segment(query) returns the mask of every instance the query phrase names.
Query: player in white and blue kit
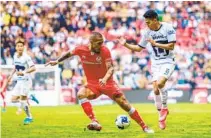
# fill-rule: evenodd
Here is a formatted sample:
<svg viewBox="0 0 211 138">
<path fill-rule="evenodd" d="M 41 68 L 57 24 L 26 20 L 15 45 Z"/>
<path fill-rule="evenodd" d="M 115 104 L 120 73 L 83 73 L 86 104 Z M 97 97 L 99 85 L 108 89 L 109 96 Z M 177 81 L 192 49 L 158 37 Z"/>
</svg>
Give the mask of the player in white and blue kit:
<svg viewBox="0 0 211 138">
<path fill-rule="evenodd" d="M 13 90 L 12 99 L 12 101 L 14 104 L 15 102 L 18 107 L 23 108 L 27 116 L 24 120 L 24 124 L 28 124 L 32 122 L 33 120 L 28 103 L 27 102 L 27 97 L 32 85 L 32 80 L 30 74 L 30 73 L 36 71 L 35 66 L 32 60 L 29 55 L 27 55 L 24 51 L 24 46 L 25 42 L 24 39 L 20 38 L 16 40 L 16 52 L 14 56 L 14 66 L 15 66 L 11 74 L 8 79 L 10 81 L 12 78 L 13 77 L 17 82 Z"/>
<path fill-rule="evenodd" d="M 155 96 L 154 101 L 155 99 L 155 104 L 159 112 L 159 126 L 161 129 L 165 129 L 166 125 L 166 118 L 169 112 L 167 106 L 167 92 L 165 89 L 165 85 L 168 79 L 174 71 L 175 65 L 174 53 L 173 53 L 175 42 L 176 44 L 176 33 L 174 29 L 171 24 L 160 22 L 158 20 L 158 14 L 153 10 L 149 10 L 144 14 L 145 22 L 148 27 L 144 32 L 142 35 L 142 38 L 138 45 L 134 45 L 126 43 L 126 41 L 123 37 L 119 39 L 119 42 L 126 47 L 134 51 L 136 51 L 140 52 L 141 50 L 146 48 L 149 51 L 152 65 L 151 68 L 153 78 L 152 79 L 153 84 L 153 88 Z"/>
</svg>

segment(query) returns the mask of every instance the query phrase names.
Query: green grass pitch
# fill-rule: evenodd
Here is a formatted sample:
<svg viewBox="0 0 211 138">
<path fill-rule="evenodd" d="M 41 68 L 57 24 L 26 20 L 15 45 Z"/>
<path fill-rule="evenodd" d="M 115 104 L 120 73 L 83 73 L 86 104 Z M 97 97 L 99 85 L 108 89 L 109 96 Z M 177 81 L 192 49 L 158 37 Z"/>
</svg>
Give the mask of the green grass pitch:
<svg viewBox="0 0 211 138">
<path fill-rule="evenodd" d="M 139 126 L 132 119 L 130 127 L 124 130 L 119 130 L 115 125 L 114 121 L 118 114 L 127 114 L 122 110 L 115 104 L 114 105 L 94 106 L 94 110 L 97 117 L 103 127 L 102 131 L 98 132 L 94 131 L 84 131 L 85 126 L 90 122 L 83 112 L 81 107 L 78 105 L 68 106 L 46 107 L 31 107 L 34 118 L 34 122 L 29 125 L 23 125 L 23 121 L 25 114 L 23 113 L 19 116 L 15 114 L 17 108 L 13 107 L 7 108 L 7 112 L 1 114 L 1 137 L 4 138 L 211 138 L 211 104 L 179 104 L 169 105 L 170 113 L 168 117 L 167 126 L 166 130 L 160 130 L 158 126 L 158 117 L 157 113 L 153 104 L 133 104 L 134 107 L 136 107 L 148 125 L 155 130 L 155 134 L 147 134 L 143 133 Z"/>
</svg>

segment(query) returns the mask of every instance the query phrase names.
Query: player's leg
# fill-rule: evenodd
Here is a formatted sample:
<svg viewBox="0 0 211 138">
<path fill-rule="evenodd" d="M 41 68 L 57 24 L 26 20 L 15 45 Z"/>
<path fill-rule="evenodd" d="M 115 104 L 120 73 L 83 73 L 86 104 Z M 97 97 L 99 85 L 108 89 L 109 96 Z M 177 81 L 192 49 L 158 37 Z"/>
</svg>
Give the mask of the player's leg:
<svg viewBox="0 0 211 138">
<path fill-rule="evenodd" d="M 161 129 L 165 129 L 166 127 L 166 119 L 169 112 L 167 106 L 167 101 L 168 97 L 167 92 L 164 87 L 167 80 L 165 77 L 160 77 L 160 78 L 157 84 L 159 90 L 161 94 L 161 98 L 162 104 L 161 110 L 159 116 L 159 126 Z"/>
<path fill-rule="evenodd" d="M 14 88 L 13 88 L 11 100 L 12 104 L 16 106 L 18 109 L 16 113 L 17 115 L 21 114 L 22 111 L 20 101 L 20 96 L 21 84 L 18 82 L 17 82 Z"/>
<path fill-rule="evenodd" d="M 158 111 L 158 114 L 160 112 L 161 108 L 161 98 L 159 90 L 157 84 L 158 74 L 160 74 L 159 70 L 160 68 L 160 66 L 158 65 L 152 65 L 151 71 L 152 69 L 152 74 L 153 78 L 152 79 L 153 85 L 154 99 L 155 105 Z"/>
<path fill-rule="evenodd" d="M 133 120 L 134 120 L 140 125 L 144 132 L 149 133 L 154 133 L 154 131 L 147 126 L 144 122 L 142 118 L 139 114 L 137 110 L 128 103 L 130 102 L 128 102 L 123 94 L 119 94 L 114 96 L 113 95 L 113 100 L 124 110 L 127 112 L 128 112 L 128 113 Z"/>
<path fill-rule="evenodd" d="M 155 105 L 158 111 L 159 112 L 160 112 L 162 104 L 161 102 L 161 98 L 159 90 L 157 85 L 157 81 L 154 81 L 153 84 L 154 97 Z"/>
<path fill-rule="evenodd" d="M 6 103 L 5 96 L 6 92 L 4 91 L 0 93 L 1 97 L 2 97 L 3 105 L 2 112 L 6 112 Z"/>
<path fill-rule="evenodd" d="M 21 108 L 20 97 L 19 95 L 12 95 L 11 101 L 13 104 L 14 105 L 18 108 L 17 109 L 16 114 L 19 115 L 21 114 L 22 110 Z"/>
<path fill-rule="evenodd" d="M 32 84 L 33 83 L 29 80 L 30 81 L 26 81 L 22 83 L 21 87 L 20 91 L 21 89 L 20 93 L 21 97 L 20 95 L 20 101 L 22 109 L 24 110 L 27 117 L 24 119 L 24 124 L 27 125 L 25 124 L 30 124 L 33 120 L 29 105 L 27 101 L 28 99 L 28 94 L 31 88 Z"/>
<path fill-rule="evenodd" d="M 92 89 L 92 91 L 90 88 L 86 87 L 82 87 L 79 91 L 77 95 L 78 98 L 85 113 L 89 118 L 92 122 L 86 127 L 90 130 L 95 130 L 100 131 L 102 128 L 98 121 L 97 120 L 93 111 L 92 105 L 91 104 L 89 100 L 91 100 L 96 98 L 100 95 L 99 94 L 95 94 L 97 93 L 97 90 L 94 90 L 95 92 L 94 94 L 93 90 L 93 89 L 97 89 L 92 86 L 88 86 L 93 88 Z"/>
<path fill-rule="evenodd" d="M 33 120 L 32 115 L 30 111 L 30 108 L 27 102 L 27 98 L 29 98 L 25 95 L 21 95 L 20 98 L 21 107 L 22 107 L 25 112 L 27 117 L 24 119 L 24 124 L 28 124 L 32 122 Z"/>
<path fill-rule="evenodd" d="M 101 89 L 101 90 L 104 94 L 108 96 L 112 99 L 124 110 L 128 113 L 133 120 L 134 120 L 140 125 L 144 132 L 149 133 L 154 133 L 154 131 L 147 126 L 144 122 L 142 118 L 139 114 L 137 110 L 133 107 L 132 107 L 118 87 L 117 84 L 113 84 L 115 85 L 107 85 L 102 88 Z"/>
<path fill-rule="evenodd" d="M 175 66 L 174 64 L 165 64 L 163 65 L 162 65 L 160 70 L 161 72 L 161 77 L 160 75 L 158 82 L 157 80 L 157 85 L 159 90 L 161 94 L 162 107 L 161 110 L 159 120 L 159 125 L 161 129 L 165 129 L 166 125 L 166 121 L 165 123 L 168 113 L 169 115 L 168 107 L 167 109 L 167 104 L 168 94 L 165 88 L 166 83 L 169 77 L 170 77 L 174 70 Z"/>
<path fill-rule="evenodd" d="M 166 109 L 167 107 L 167 97 L 168 99 L 167 95 L 167 91 L 165 89 L 165 87 L 164 87 L 167 81 L 167 78 L 166 78 L 162 76 L 161 76 L 157 82 L 157 86 L 159 90 L 159 91 L 161 94 L 162 108 L 162 109 Z"/>
</svg>

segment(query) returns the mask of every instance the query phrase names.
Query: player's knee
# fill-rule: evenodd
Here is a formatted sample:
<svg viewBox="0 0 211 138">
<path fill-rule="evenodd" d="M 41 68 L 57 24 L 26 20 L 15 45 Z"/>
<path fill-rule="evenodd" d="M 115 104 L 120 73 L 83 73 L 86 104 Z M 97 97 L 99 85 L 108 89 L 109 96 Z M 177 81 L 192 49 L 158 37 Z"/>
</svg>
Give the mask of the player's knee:
<svg viewBox="0 0 211 138">
<path fill-rule="evenodd" d="M 158 88 L 154 88 L 153 90 L 155 95 L 159 95 L 159 89 Z"/>
<path fill-rule="evenodd" d="M 85 94 L 81 92 L 78 92 L 77 96 L 79 100 L 80 99 L 87 98 Z"/>
<path fill-rule="evenodd" d="M 27 96 L 20 96 L 20 100 L 27 100 Z"/>
<path fill-rule="evenodd" d="M 11 102 L 16 102 L 20 99 L 19 98 L 18 96 L 14 96 L 11 98 Z"/>
<path fill-rule="evenodd" d="M 161 89 L 164 87 L 165 83 L 161 82 L 158 82 L 158 88 Z"/>
<path fill-rule="evenodd" d="M 77 94 L 77 98 L 79 99 L 88 98 L 86 97 L 85 88 L 81 88 Z"/>
</svg>

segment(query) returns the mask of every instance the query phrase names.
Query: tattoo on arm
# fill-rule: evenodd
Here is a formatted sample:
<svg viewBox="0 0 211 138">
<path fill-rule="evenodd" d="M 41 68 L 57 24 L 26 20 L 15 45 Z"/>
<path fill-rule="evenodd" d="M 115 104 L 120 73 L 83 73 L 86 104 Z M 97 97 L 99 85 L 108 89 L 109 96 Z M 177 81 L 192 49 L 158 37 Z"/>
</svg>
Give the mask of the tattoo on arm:
<svg viewBox="0 0 211 138">
<path fill-rule="evenodd" d="M 70 57 L 71 57 L 71 52 L 69 51 L 63 55 L 59 58 L 58 57 L 58 62 L 61 62 L 66 59 Z"/>
<path fill-rule="evenodd" d="M 114 69 L 111 61 L 107 62 L 106 61 L 107 72 L 104 78 L 107 80 L 112 76 Z"/>
</svg>

